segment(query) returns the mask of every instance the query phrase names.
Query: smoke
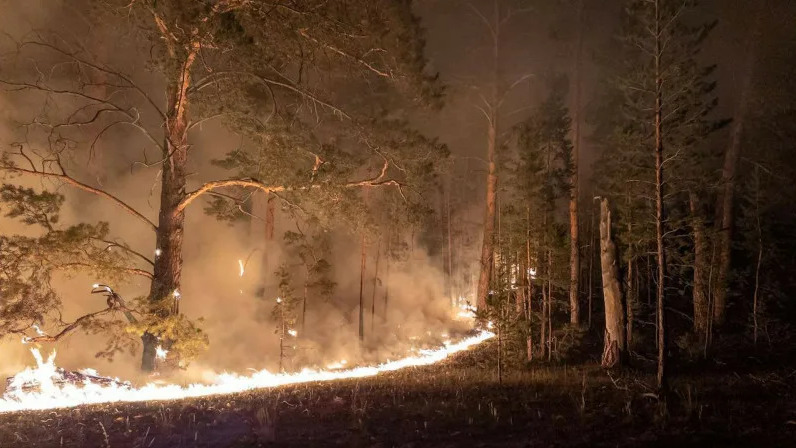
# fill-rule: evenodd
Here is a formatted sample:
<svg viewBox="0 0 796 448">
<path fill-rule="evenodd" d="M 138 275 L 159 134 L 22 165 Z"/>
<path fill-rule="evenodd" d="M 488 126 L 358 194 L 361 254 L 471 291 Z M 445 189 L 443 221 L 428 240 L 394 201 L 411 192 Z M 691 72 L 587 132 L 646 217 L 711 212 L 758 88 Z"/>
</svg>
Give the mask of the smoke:
<svg viewBox="0 0 796 448">
<path fill-rule="evenodd" d="M 406 354 L 408 350 L 445 338 L 444 334 L 467 327 L 452 321 L 451 301 L 443 292 L 444 278 L 439 257 L 432 257 L 418 245 L 407 262 L 391 262 L 389 279 L 386 275 L 387 261 L 383 254 L 374 293 L 374 249 L 369 248 L 364 291 L 365 338 L 361 344 L 358 337 L 360 266 L 359 236 L 343 228 L 331 229 L 332 265 L 337 286 L 331 300 L 308 296 L 306 320 L 297 337 L 288 339 L 289 354 L 284 359 L 286 369 L 325 365 L 345 358 L 350 364 L 380 361 Z M 205 215 L 198 203 L 187 212 L 180 310 L 192 319 L 202 319 L 201 327 L 209 334 L 210 346 L 183 374 L 183 380 L 204 379 L 208 371 L 243 371 L 248 368 L 277 370 L 281 345 L 271 313 L 276 297 L 274 269 L 288 259 L 281 236 L 290 224 L 283 214 L 278 213 L 274 240 L 264 246 L 260 223 L 228 225 Z M 84 153 L 69 162 L 68 169 L 85 182 L 105 189 L 156 222 L 159 196 L 158 167 L 142 167 L 132 162 L 140 159 L 146 140 L 132 130 L 115 130 L 105 135 L 92 156 Z M 12 181 L 36 188 L 56 189 L 67 197 L 61 216 L 61 225 L 109 221 L 113 238 L 125 242 L 147 257 L 155 257 L 155 238 L 151 230 L 115 205 L 92 194 L 32 177 Z M 102 374 L 136 380 L 140 354 L 119 353 L 112 362 L 93 356 L 105 346 L 103 335 L 89 335 L 77 332 L 54 344 L 44 344 L 43 351 L 58 350 L 58 365 L 68 369 L 94 368 Z M 56 16 L 61 28 L 84 22 L 82 17 L 63 16 L 64 10 L 52 2 L 14 2 L 13 7 L 5 7 L 0 26 L 17 38 L 51 24 Z M 92 283 L 107 283 L 105 279 L 79 275 L 71 277 L 57 276 L 54 284 L 63 299 L 63 320 L 69 322 L 82 315 L 105 308 L 104 299 L 90 293 Z M 26 121 L 43 110 L 45 98 L 12 93 L 0 95 L 0 139 L 5 150 L 22 132 L 11 123 Z M 196 162 L 192 168 L 201 172 L 203 178 L 214 171 L 206 163 L 238 143 L 236 137 L 209 125 L 202 133 L 210 136 L 195 146 Z M 7 376 L 34 362 L 26 346 L 11 337 L 0 342 L 0 376 Z M 126 283 L 111 286 L 129 302 L 148 293 L 149 280 L 135 277 Z M 30 233 L 31 229 L 6 219 L 0 219 L 0 232 L 6 235 Z M 104 52 L 114 60 L 123 60 L 130 49 L 121 44 L 116 50 Z M 135 70 L 155 92 L 158 84 L 138 66 Z M 296 289 L 301 287 L 301 269 L 291 269 Z M 247 260 L 244 275 L 240 276 L 239 260 Z"/>
</svg>

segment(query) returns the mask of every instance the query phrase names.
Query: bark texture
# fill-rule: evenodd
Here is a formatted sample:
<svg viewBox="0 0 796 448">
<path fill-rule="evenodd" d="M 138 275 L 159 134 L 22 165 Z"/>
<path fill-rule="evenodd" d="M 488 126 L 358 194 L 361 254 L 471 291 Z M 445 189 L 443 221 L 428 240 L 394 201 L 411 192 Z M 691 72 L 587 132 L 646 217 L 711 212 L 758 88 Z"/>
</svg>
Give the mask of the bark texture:
<svg viewBox="0 0 796 448">
<path fill-rule="evenodd" d="M 183 260 L 182 253 L 184 222 L 184 211 L 179 207 L 186 194 L 186 184 L 188 153 L 188 104 L 187 93 L 191 83 L 191 71 L 198 49 L 198 44 L 194 44 L 189 50 L 180 65 L 179 76 L 175 76 L 168 86 L 168 106 L 164 147 L 166 151 L 161 179 L 161 195 L 156 242 L 159 255 L 154 260 L 153 278 L 148 300 L 163 318 L 179 313 L 180 285 Z M 156 348 L 159 343 L 157 335 L 146 333 L 142 337 L 143 347 L 141 369 L 146 372 L 154 371 L 155 367 Z M 172 306 L 167 306 L 162 301 L 173 301 Z M 170 341 L 162 341 L 164 346 L 168 346 Z"/>
<path fill-rule="evenodd" d="M 575 326 L 580 325 L 579 287 L 580 269 L 578 204 L 579 196 L 579 173 L 580 129 L 581 83 L 583 35 L 582 31 L 583 19 L 583 0 L 579 0 L 578 7 L 577 48 L 575 58 L 574 97 L 573 112 L 573 148 L 571 185 L 569 207 L 570 231 L 570 289 L 569 293 L 570 309 L 570 323 Z"/>
<path fill-rule="evenodd" d="M 603 368 L 611 368 L 623 362 L 626 350 L 625 329 L 625 321 L 622 292 L 620 285 L 617 249 L 613 240 L 612 231 L 611 213 L 607 199 L 601 199 L 600 228 L 600 256 L 602 276 L 605 317 L 605 329 L 604 348 L 602 362 Z"/>
</svg>

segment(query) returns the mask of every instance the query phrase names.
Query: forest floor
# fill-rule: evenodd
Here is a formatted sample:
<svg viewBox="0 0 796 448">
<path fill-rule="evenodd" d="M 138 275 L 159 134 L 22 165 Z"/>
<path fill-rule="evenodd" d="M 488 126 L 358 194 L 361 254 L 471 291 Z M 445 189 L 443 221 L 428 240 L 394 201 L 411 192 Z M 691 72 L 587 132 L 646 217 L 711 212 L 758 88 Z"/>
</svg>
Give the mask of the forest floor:
<svg viewBox="0 0 796 448">
<path fill-rule="evenodd" d="M 165 402 L 99 405 L 46 411 L 0 414 L 0 447 L 296 447 L 319 446 L 363 447 L 619 447 L 796 446 L 796 367 L 792 363 L 755 361 L 755 367 L 735 368 L 730 363 L 712 363 L 683 369 L 674 379 L 667 409 L 660 404 L 649 385 L 654 376 L 639 371 L 609 374 L 593 362 L 572 366 L 554 365 L 507 369 L 499 383 L 494 360 L 495 340 L 436 365 L 407 369 L 366 379 L 298 385 L 218 397 Z"/>
</svg>

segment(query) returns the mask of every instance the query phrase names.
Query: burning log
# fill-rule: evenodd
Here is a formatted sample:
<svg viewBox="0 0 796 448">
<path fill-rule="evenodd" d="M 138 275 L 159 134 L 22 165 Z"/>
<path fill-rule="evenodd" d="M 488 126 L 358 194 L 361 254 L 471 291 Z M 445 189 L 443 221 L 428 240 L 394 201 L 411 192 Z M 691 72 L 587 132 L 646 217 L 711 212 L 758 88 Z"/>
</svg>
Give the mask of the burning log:
<svg viewBox="0 0 796 448">
<path fill-rule="evenodd" d="M 131 383 L 113 378 L 98 375 L 95 371 L 88 369 L 81 371 L 71 371 L 60 368 L 56 368 L 47 379 L 42 379 L 37 377 L 15 376 L 8 377 L 6 380 L 6 395 L 12 396 L 21 393 L 28 393 L 41 391 L 43 386 L 50 387 L 51 385 L 60 389 L 70 385 L 76 387 L 83 387 L 91 385 L 105 388 L 109 387 L 131 389 L 132 387 Z"/>
</svg>

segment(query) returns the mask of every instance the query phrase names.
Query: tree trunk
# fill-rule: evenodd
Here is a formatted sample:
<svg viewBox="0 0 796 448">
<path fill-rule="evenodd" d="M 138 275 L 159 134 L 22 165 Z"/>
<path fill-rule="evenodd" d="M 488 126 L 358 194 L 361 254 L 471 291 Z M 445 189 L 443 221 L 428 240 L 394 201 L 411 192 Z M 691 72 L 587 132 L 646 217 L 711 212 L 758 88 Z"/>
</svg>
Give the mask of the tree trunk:
<svg viewBox="0 0 796 448">
<path fill-rule="evenodd" d="M 602 276 L 605 316 L 605 334 L 602 364 L 603 368 L 611 368 L 624 361 L 626 347 L 625 334 L 625 320 L 622 293 L 620 285 L 617 255 L 617 249 L 612 237 L 611 220 L 611 214 L 607 199 L 602 198 L 600 204 L 601 208 L 600 219 L 600 256 Z"/>
<path fill-rule="evenodd" d="M 497 175 L 496 160 L 497 132 L 493 123 L 490 123 L 488 131 L 488 167 L 486 201 L 486 207 L 484 221 L 484 228 L 481 257 L 480 262 L 480 271 L 478 289 L 477 305 L 478 309 L 484 309 L 486 306 L 486 299 L 489 291 L 494 261 L 493 259 L 494 249 L 494 233 L 496 214 Z"/>
<path fill-rule="evenodd" d="M 373 281 L 372 301 L 371 314 L 371 334 L 373 331 L 375 321 L 376 299 L 376 295 L 378 283 L 378 275 L 380 255 L 380 248 L 381 244 L 380 241 L 377 244 L 377 252 L 375 262 Z"/>
<path fill-rule="evenodd" d="M 533 360 L 533 346 L 532 325 L 533 309 L 532 311 L 533 295 L 533 275 L 531 274 L 533 267 L 532 267 L 530 235 L 530 208 L 526 207 L 527 218 L 526 237 L 526 261 L 527 287 L 525 309 L 525 316 L 527 321 L 528 329 L 526 343 L 526 354 L 528 362 Z"/>
<path fill-rule="evenodd" d="M 657 382 L 659 391 L 664 395 L 667 390 L 667 350 L 665 308 L 664 298 L 665 294 L 666 266 L 664 239 L 664 223 L 665 219 L 664 198 L 663 148 L 663 78 L 661 60 L 663 52 L 661 34 L 662 25 L 660 0 L 655 0 L 655 62 L 654 66 L 655 74 L 655 115 L 654 119 L 655 137 L 655 148 L 654 152 L 656 184 L 656 233 L 658 272 L 657 299 L 657 327 L 658 349 Z"/>
<path fill-rule="evenodd" d="M 638 275 L 634 266 L 635 260 L 631 258 L 628 263 L 627 283 L 626 310 L 626 341 L 625 343 L 628 353 L 632 351 L 633 344 L 634 312 L 635 306 L 637 299 L 637 291 L 635 288 L 635 278 Z"/>
<path fill-rule="evenodd" d="M 580 325 L 579 288 L 580 268 L 579 239 L 578 205 L 579 195 L 579 173 L 580 129 L 581 82 L 583 35 L 582 29 L 583 21 L 583 0 L 579 0 L 578 5 L 577 48 L 575 58 L 575 81 L 573 115 L 573 147 L 571 187 L 569 207 L 570 229 L 570 288 L 569 292 L 570 308 L 570 323 L 576 326 Z"/>
<path fill-rule="evenodd" d="M 694 242 L 693 279 L 693 316 L 694 320 L 693 329 L 694 332 L 699 338 L 701 342 L 706 335 L 708 327 L 708 315 L 709 311 L 708 302 L 707 288 L 705 275 L 708 262 L 706 251 L 706 240 L 705 229 L 698 203 L 698 199 L 695 193 L 689 191 L 689 204 L 692 217 L 692 227 Z"/>
<path fill-rule="evenodd" d="M 759 332 L 759 298 L 760 276 L 760 272 L 763 259 L 763 239 L 761 221 L 759 202 L 760 187 L 759 166 L 755 166 L 755 182 L 756 186 L 755 195 L 755 211 L 758 249 L 757 260 L 755 272 L 754 290 L 753 297 L 753 338 L 755 346 L 757 345 Z"/>
<path fill-rule="evenodd" d="M 594 207 L 592 204 L 591 211 L 589 229 L 589 257 L 588 280 L 588 291 L 587 295 L 588 311 L 588 321 L 587 325 L 590 330 L 592 325 L 593 301 L 593 275 L 594 261 L 595 247 L 598 241 L 595 239 L 594 226 Z"/>
<path fill-rule="evenodd" d="M 547 358 L 550 362 L 552 355 L 553 343 L 552 345 L 553 338 L 552 315 L 553 294 L 552 285 L 552 250 L 548 250 L 548 267 L 547 290 L 548 288 L 547 296 L 546 317 L 548 330 L 547 333 Z"/>
<path fill-rule="evenodd" d="M 361 343 L 364 339 L 364 288 L 366 268 L 366 255 L 365 234 L 363 229 L 361 237 L 361 271 L 360 280 L 359 303 L 358 335 Z"/>
<path fill-rule="evenodd" d="M 498 146 L 498 127 L 500 86 L 499 88 L 500 74 L 499 68 L 500 54 L 499 50 L 501 22 L 499 4 L 495 0 L 494 5 L 494 23 L 491 28 L 493 51 L 492 57 L 493 71 L 492 89 L 487 122 L 487 160 L 488 166 L 486 192 L 486 200 L 480 269 L 477 296 L 477 309 L 484 309 L 490 286 L 494 261 L 494 229 L 496 216 L 495 212 L 498 178 L 496 161 Z"/>
<path fill-rule="evenodd" d="M 447 294 L 450 301 L 455 307 L 456 301 L 456 297 L 453 276 L 453 252 L 452 245 L 453 243 L 451 217 L 451 191 L 450 180 L 448 184 L 446 199 L 446 214 L 447 246 Z"/>
<path fill-rule="evenodd" d="M 303 335 L 305 329 L 306 315 L 307 304 L 308 292 L 308 286 L 310 277 L 309 266 L 305 266 L 305 277 L 303 287 L 302 309 L 301 314 L 301 331 Z"/>
<path fill-rule="evenodd" d="M 389 227 L 387 238 L 385 257 L 386 268 L 385 269 L 384 292 L 383 309 L 382 316 L 385 323 L 387 319 L 387 309 L 389 301 L 389 294 L 390 270 L 392 254 L 391 250 L 392 228 L 393 227 Z"/>
<path fill-rule="evenodd" d="M 186 56 L 182 63 L 179 75 L 168 87 L 168 104 L 165 143 L 166 150 L 161 179 L 161 194 L 158 225 L 156 240 L 157 255 L 154 261 L 153 277 L 148 300 L 153 311 L 160 317 L 164 319 L 179 312 L 181 271 L 183 262 L 182 255 L 184 220 L 184 213 L 178 207 L 185 195 L 188 155 L 187 135 L 189 122 L 187 92 L 191 82 L 190 71 L 196 56 L 198 43 Z M 145 372 L 151 372 L 155 370 L 156 349 L 159 343 L 159 335 L 145 332 L 142 337 L 143 347 L 141 369 Z M 162 341 L 163 345 L 169 347 L 173 341 Z"/>
<path fill-rule="evenodd" d="M 542 283 L 541 288 L 542 294 L 541 296 L 542 300 L 540 310 L 540 338 L 539 342 L 540 350 L 540 358 L 545 358 L 547 351 L 547 329 L 548 299 L 548 290 L 545 283 Z"/>
<path fill-rule="evenodd" d="M 713 300 L 713 324 L 719 327 L 724 323 L 727 299 L 729 277 L 731 265 L 731 256 L 733 213 L 736 173 L 741 151 L 741 141 L 752 92 L 757 47 L 761 31 L 763 14 L 765 10 L 765 1 L 761 0 L 758 7 L 757 16 L 751 35 L 747 42 L 746 59 L 742 75 L 741 93 L 731 130 L 730 143 L 725 155 L 722 171 L 722 192 L 717 205 L 719 229 L 719 254 L 717 278 L 717 284 Z"/>
</svg>

